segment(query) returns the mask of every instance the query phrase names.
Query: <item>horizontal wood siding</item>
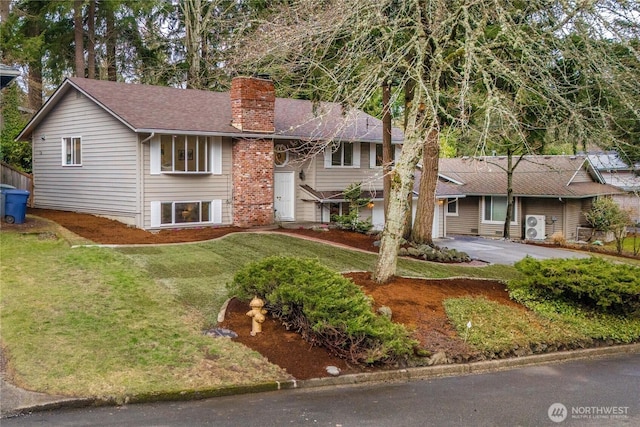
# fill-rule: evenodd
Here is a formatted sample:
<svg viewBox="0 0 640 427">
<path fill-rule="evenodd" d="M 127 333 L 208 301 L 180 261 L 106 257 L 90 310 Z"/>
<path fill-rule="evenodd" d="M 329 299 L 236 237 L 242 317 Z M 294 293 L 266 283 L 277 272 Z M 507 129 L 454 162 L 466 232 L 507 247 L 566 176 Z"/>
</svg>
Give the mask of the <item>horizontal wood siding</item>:
<svg viewBox="0 0 640 427">
<path fill-rule="evenodd" d="M 458 199 L 458 216 L 446 216 L 446 236 L 461 235 L 476 235 L 480 232 L 478 228 L 480 219 L 479 214 L 479 197 L 467 197 Z"/>
<path fill-rule="evenodd" d="M 361 143 L 360 162 L 360 168 L 342 167 L 337 167 L 325 168 L 324 163 L 324 156 L 321 154 L 315 157 L 315 175 L 313 188 L 319 191 L 341 190 L 346 188 L 349 184 L 361 182 L 363 191 L 372 190 L 380 190 L 383 188 L 382 173 L 382 168 L 369 168 L 369 144 Z"/>
<path fill-rule="evenodd" d="M 565 200 L 564 213 L 565 211 L 564 232 L 565 238 L 568 240 L 576 240 L 578 236 L 577 233 L 577 228 L 580 226 L 585 226 L 586 222 L 583 209 L 586 200 L 573 199 Z M 587 202 L 590 206 L 590 202 Z"/>
<path fill-rule="evenodd" d="M 620 195 L 613 195 L 613 199 L 622 209 L 627 211 L 630 215 L 632 220 L 636 223 L 640 223 L 640 195 L 632 193 L 627 193 Z"/>
<path fill-rule="evenodd" d="M 588 172 L 588 171 L 583 168 L 583 169 L 578 170 L 572 181 L 572 183 L 574 183 L 593 182 L 594 180 Z"/>
<path fill-rule="evenodd" d="M 232 224 L 232 187 L 231 170 L 232 160 L 231 156 L 232 150 L 232 142 L 230 138 L 222 138 L 222 174 L 150 174 L 150 143 L 145 143 L 143 147 L 144 181 L 143 190 L 144 228 L 151 228 L 151 202 L 166 202 L 181 201 L 185 202 L 200 201 L 222 200 L 222 224 Z"/>
<path fill-rule="evenodd" d="M 527 198 L 523 200 L 522 219 L 523 228 L 525 223 L 527 215 L 545 215 L 545 236 L 549 237 L 557 232 L 562 232 L 565 238 L 568 238 L 568 232 L 565 215 L 566 215 L 565 208 L 567 201 L 562 202 L 556 198 Z M 573 231 L 575 232 L 575 226 Z"/>
<path fill-rule="evenodd" d="M 57 209 L 90 213 L 116 218 L 126 223 L 135 224 L 139 213 L 137 206 L 137 135 L 120 122 L 85 97 L 74 91 L 70 91 L 47 116 L 33 133 L 33 159 L 35 206 L 39 208 Z M 63 137 L 81 137 L 81 166 L 62 166 L 62 141 Z"/>
</svg>

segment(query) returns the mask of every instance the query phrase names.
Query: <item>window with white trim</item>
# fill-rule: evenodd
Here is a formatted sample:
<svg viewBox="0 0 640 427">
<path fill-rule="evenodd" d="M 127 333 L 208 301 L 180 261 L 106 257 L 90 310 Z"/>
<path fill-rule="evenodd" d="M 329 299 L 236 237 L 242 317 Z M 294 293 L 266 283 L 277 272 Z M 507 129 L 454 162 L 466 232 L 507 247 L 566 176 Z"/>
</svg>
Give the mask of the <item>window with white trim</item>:
<svg viewBox="0 0 640 427">
<path fill-rule="evenodd" d="M 360 142 L 337 142 L 332 144 L 331 144 L 325 148 L 324 168 L 336 168 L 340 167 L 355 168 L 360 168 Z"/>
<path fill-rule="evenodd" d="M 192 223 L 202 223 L 211 222 L 211 202 L 207 201 L 196 201 L 194 202 L 165 202 L 161 203 L 161 225 Z"/>
<path fill-rule="evenodd" d="M 446 200 L 446 215 L 449 216 L 458 216 L 458 199 L 456 198 L 450 198 Z"/>
<path fill-rule="evenodd" d="M 483 222 L 488 223 L 504 223 L 507 211 L 507 196 L 483 196 Z M 517 223 L 516 218 L 516 208 L 517 204 L 515 198 L 514 201 L 511 216 L 511 223 L 513 224 Z"/>
<path fill-rule="evenodd" d="M 62 137 L 62 162 L 63 166 L 81 166 L 82 155 L 81 157 L 82 148 L 81 137 Z"/>
<path fill-rule="evenodd" d="M 383 167 L 383 145 L 376 143 L 370 143 L 370 167 Z M 395 159 L 399 157 L 400 149 L 399 145 L 392 145 L 392 164 L 395 163 Z"/>
<path fill-rule="evenodd" d="M 353 166 L 353 143 L 347 142 L 342 142 L 334 152 L 333 150 L 331 164 L 333 166 Z"/>
<path fill-rule="evenodd" d="M 209 157 L 210 154 L 209 147 L 210 142 L 208 137 L 193 135 L 161 135 L 160 140 L 161 172 L 168 172 L 211 173 Z"/>
</svg>

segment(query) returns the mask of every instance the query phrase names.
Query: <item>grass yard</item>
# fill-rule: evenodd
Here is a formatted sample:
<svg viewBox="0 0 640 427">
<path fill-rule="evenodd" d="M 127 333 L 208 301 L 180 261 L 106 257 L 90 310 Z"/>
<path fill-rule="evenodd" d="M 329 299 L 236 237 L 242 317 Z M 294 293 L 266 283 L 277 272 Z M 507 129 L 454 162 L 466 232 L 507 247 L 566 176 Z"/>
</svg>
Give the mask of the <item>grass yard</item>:
<svg viewBox="0 0 640 427">
<path fill-rule="evenodd" d="M 246 347 L 228 340 L 214 340 L 201 334 L 202 329 L 213 324 L 226 295 L 226 284 L 237 270 L 247 262 L 276 254 L 318 258 L 323 264 L 338 271 L 371 270 L 377 255 L 341 249 L 277 234 L 232 234 L 214 242 L 183 245 L 110 249 L 95 247 L 71 248 L 66 241 L 45 235 L 2 232 L 0 236 L 2 285 L 0 296 L 2 344 L 11 361 L 8 376 L 14 383 L 25 388 L 54 394 L 92 396 L 121 402 L 129 395 L 162 393 L 184 390 L 199 390 L 272 381 L 287 378 L 287 373 Z M 399 260 L 399 275 L 434 277 L 464 276 L 508 279 L 518 274 L 512 267 L 496 266 L 478 268 Z"/>
</svg>

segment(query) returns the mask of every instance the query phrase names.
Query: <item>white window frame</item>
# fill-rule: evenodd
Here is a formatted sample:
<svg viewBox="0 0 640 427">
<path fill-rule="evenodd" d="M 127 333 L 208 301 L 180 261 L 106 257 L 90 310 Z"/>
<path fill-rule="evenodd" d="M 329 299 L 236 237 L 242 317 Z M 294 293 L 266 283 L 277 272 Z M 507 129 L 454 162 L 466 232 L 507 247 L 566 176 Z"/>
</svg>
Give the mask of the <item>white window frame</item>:
<svg viewBox="0 0 640 427">
<path fill-rule="evenodd" d="M 381 169 L 383 164 L 378 165 L 377 162 L 378 158 L 377 153 L 377 147 L 382 147 L 382 144 L 376 143 L 370 143 L 369 162 L 370 168 L 374 168 Z M 393 144 L 393 162 L 392 167 L 394 163 L 395 165 L 395 160 L 399 158 L 401 151 L 401 146 L 397 144 Z"/>
<path fill-rule="evenodd" d="M 330 144 L 324 149 L 324 167 L 327 168 L 360 168 L 360 161 L 361 147 L 360 142 L 341 141 Z M 352 144 L 353 149 L 352 152 L 352 165 L 344 165 L 344 148 L 346 143 Z M 333 154 L 339 152 L 340 152 L 341 161 L 341 165 L 333 165 Z"/>
<path fill-rule="evenodd" d="M 487 224 L 504 224 L 504 220 L 495 220 L 491 219 L 489 220 L 485 218 L 487 198 L 491 199 L 492 206 L 494 198 L 504 198 L 506 203 L 507 196 L 482 196 L 482 205 L 481 207 L 482 223 Z M 510 223 L 512 225 L 518 225 L 517 217 L 518 219 L 518 199 L 514 196 L 513 208 L 513 212 L 512 219 Z M 493 207 L 491 211 L 493 215 Z"/>
<path fill-rule="evenodd" d="M 157 201 L 151 202 L 150 216 L 151 220 L 151 227 L 186 226 L 193 226 L 205 224 L 222 224 L 222 200 L 218 199 L 214 200 L 206 200 L 186 201 L 182 200 L 170 201 Z M 176 204 L 197 204 L 199 209 L 199 221 L 176 221 Z M 163 205 L 171 205 L 171 222 L 162 222 L 162 213 Z M 202 203 L 209 203 L 209 221 L 202 221 Z"/>
<path fill-rule="evenodd" d="M 445 215 L 448 216 L 459 216 L 459 198 L 447 198 L 449 199 L 445 199 Z M 455 205 L 455 211 L 453 212 L 449 212 L 449 207 L 453 205 L 454 207 Z"/>
<path fill-rule="evenodd" d="M 71 136 L 69 137 L 61 137 L 61 154 L 62 166 L 69 167 L 75 167 L 82 166 L 82 160 L 83 156 L 82 151 L 82 136 Z M 72 146 L 69 153 L 67 145 L 68 141 Z M 80 153 L 80 157 L 79 161 L 75 158 L 78 151 Z M 79 149 L 74 149 L 75 144 L 79 144 Z"/>
<path fill-rule="evenodd" d="M 167 174 L 188 174 L 203 175 L 212 174 L 217 175 L 222 174 L 222 141 L 221 137 L 216 137 L 197 135 L 163 135 L 171 137 L 171 160 L 170 169 L 163 169 L 162 160 L 162 145 L 161 141 L 162 135 L 158 135 L 151 140 L 150 147 L 150 172 L 152 175 Z M 198 148 L 200 144 L 206 144 L 202 152 L 205 157 L 204 165 L 206 170 L 192 170 L 176 169 L 176 162 L 175 157 L 176 149 L 181 149 L 176 145 L 184 144 L 183 151 L 187 157 L 190 149 L 186 140 L 190 137 L 196 137 L 196 146 L 193 150 L 193 158 L 197 167 L 199 163 L 201 152 Z M 185 162 L 185 168 L 187 168 L 187 162 Z"/>
</svg>

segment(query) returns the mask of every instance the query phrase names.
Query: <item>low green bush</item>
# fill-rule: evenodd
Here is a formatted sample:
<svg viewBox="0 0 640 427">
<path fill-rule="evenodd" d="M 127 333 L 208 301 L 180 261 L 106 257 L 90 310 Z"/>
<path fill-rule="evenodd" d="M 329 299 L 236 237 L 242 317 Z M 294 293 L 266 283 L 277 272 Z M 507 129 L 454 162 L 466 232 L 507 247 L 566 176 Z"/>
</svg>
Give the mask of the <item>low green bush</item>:
<svg viewBox="0 0 640 427">
<path fill-rule="evenodd" d="M 640 316 L 640 267 L 619 263 L 612 263 L 597 257 L 593 257 L 582 259 L 564 259 L 538 260 L 527 257 L 515 264 L 516 269 L 524 275 L 519 279 L 511 280 L 508 285 L 510 292 L 519 294 L 521 298 L 536 300 L 557 300 L 579 305 L 588 309 L 603 313 L 636 317 Z"/>
<path fill-rule="evenodd" d="M 283 321 L 287 328 L 296 330 L 307 340 L 315 345 L 324 346 L 334 353 L 355 363 L 393 363 L 408 357 L 418 343 L 410 338 L 409 333 L 404 326 L 391 322 L 388 318 L 374 313 L 371 300 L 361 289 L 350 280 L 328 269 L 315 260 L 275 256 L 247 265 L 236 273 L 233 282 L 228 285 L 229 295 L 247 301 L 256 295 L 265 301 L 265 307 L 271 315 Z"/>
</svg>

